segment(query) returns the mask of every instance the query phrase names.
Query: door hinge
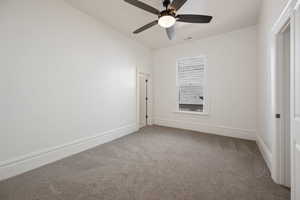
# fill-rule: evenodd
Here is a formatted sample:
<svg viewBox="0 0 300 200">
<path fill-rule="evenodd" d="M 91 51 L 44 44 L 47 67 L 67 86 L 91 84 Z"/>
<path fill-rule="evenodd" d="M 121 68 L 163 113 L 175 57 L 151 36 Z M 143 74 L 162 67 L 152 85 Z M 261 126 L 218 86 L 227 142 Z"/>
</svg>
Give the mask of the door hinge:
<svg viewBox="0 0 300 200">
<path fill-rule="evenodd" d="M 279 119 L 281 118 L 281 115 L 280 114 L 276 114 L 276 118 Z"/>
<path fill-rule="evenodd" d="M 147 100 L 145 101 L 148 101 L 148 97 L 144 98 Z"/>
<path fill-rule="evenodd" d="M 148 115 L 146 115 L 146 119 L 148 119 Z"/>
</svg>

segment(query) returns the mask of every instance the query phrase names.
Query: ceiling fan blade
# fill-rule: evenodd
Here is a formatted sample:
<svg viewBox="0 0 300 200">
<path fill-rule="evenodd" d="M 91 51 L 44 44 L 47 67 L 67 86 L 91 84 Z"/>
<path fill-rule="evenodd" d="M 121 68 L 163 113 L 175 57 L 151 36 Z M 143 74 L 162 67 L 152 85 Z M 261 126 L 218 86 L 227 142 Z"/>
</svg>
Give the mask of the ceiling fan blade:
<svg viewBox="0 0 300 200">
<path fill-rule="evenodd" d="M 174 40 L 175 38 L 175 26 L 173 26 L 169 28 L 166 28 L 166 32 L 169 39 L 170 40 Z"/>
<path fill-rule="evenodd" d="M 149 23 L 140 28 L 133 32 L 135 34 L 137 34 L 143 31 L 152 27 L 153 26 L 158 24 L 158 20 L 156 20 L 154 21 Z"/>
<path fill-rule="evenodd" d="M 134 6 L 149 12 L 155 14 L 155 15 L 159 15 L 160 13 L 160 11 L 158 9 L 154 8 L 153 7 L 146 4 L 138 0 L 123 0 L 126 2 Z"/>
<path fill-rule="evenodd" d="M 189 15 L 191 14 L 186 15 L 182 14 L 184 15 L 177 15 L 177 17 L 176 15 L 177 21 L 181 22 L 194 23 L 210 23 L 210 21 L 211 21 L 213 17 L 212 16 L 202 15 Z"/>
<path fill-rule="evenodd" d="M 186 0 L 173 0 L 173 2 L 171 4 L 172 7 L 177 11 L 188 1 Z"/>
</svg>

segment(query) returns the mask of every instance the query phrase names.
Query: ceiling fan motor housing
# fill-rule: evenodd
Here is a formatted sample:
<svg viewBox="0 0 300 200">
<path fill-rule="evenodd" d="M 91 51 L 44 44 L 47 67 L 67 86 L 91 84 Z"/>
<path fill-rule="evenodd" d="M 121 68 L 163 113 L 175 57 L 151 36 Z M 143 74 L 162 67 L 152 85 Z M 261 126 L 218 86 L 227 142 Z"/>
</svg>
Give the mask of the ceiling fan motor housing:
<svg viewBox="0 0 300 200">
<path fill-rule="evenodd" d="M 176 13 L 175 10 L 171 9 L 167 9 L 169 10 L 165 10 L 160 13 L 159 18 L 165 16 L 173 16 L 175 18 L 176 17 Z"/>
</svg>

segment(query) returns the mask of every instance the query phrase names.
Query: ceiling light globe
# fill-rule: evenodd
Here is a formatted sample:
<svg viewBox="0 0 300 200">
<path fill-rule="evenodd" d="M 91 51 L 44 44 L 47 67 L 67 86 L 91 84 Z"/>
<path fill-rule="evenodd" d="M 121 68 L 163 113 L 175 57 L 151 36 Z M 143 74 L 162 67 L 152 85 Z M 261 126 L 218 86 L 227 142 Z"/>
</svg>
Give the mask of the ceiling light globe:
<svg viewBox="0 0 300 200">
<path fill-rule="evenodd" d="M 175 24 L 176 20 L 173 16 L 169 15 L 165 15 L 165 16 L 160 17 L 158 23 L 161 27 L 165 28 L 169 28 L 173 26 Z"/>
</svg>

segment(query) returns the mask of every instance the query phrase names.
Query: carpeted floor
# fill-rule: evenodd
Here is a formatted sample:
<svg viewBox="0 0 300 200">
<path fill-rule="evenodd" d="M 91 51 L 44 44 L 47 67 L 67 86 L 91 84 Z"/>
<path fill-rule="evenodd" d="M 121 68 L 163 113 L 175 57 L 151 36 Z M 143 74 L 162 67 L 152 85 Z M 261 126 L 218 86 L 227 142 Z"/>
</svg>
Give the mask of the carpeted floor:
<svg viewBox="0 0 300 200">
<path fill-rule="evenodd" d="M 5 181 L 0 182 L 0 200 L 287 200 L 291 197 L 289 190 L 273 183 L 266 166 L 260 154 L 255 142 L 248 141 L 169 128 L 157 127 L 151 127 L 143 129 L 139 132 L 54 163 Z"/>
</svg>

